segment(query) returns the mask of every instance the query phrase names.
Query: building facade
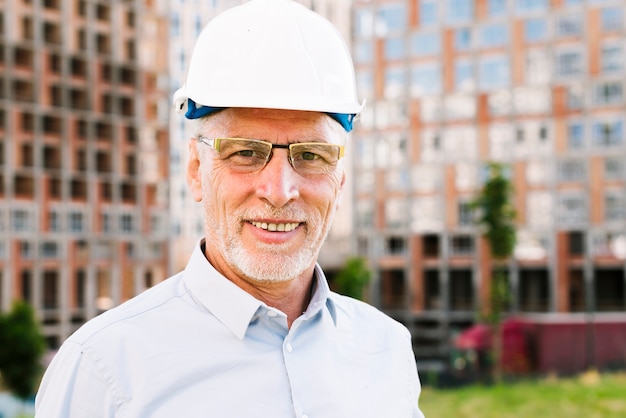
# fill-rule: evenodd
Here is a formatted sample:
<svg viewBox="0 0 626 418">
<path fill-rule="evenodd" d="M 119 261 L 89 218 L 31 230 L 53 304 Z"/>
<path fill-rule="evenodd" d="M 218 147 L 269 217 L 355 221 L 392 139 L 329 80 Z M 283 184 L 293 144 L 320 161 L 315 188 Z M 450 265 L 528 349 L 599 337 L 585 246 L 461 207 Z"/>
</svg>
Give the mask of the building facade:
<svg viewBox="0 0 626 418">
<path fill-rule="evenodd" d="M 504 163 L 515 190 L 513 201 L 517 214 L 518 240 L 514 256 L 507 263 L 511 293 L 510 312 L 558 316 L 608 312 L 626 313 L 626 157 L 624 77 L 626 49 L 625 4 L 617 0 L 355 0 L 353 4 L 353 50 L 360 93 L 369 103 L 355 134 L 354 179 L 355 238 L 358 253 L 368 258 L 376 275 L 369 299 L 408 326 L 412 332 L 416 354 L 423 368 L 440 365 L 448 359 L 450 339 L 460 330 L 475 322 L 487 299 L 493 263 L 469 205 L 484 184 L 487 161 Z"/>
<path fill-rule="evenodd" d="M 167 47 L 167 12 L 158 0 L 105 1 L 89 0 L 0 0 L 0 309 L 7 310 L 14 299 L 24 299 L 33 305 L 41 319 L 44 333 L 53 348 L 85 321 L 165 278 L 168 272 L 168 154 Z"/>
</svg>

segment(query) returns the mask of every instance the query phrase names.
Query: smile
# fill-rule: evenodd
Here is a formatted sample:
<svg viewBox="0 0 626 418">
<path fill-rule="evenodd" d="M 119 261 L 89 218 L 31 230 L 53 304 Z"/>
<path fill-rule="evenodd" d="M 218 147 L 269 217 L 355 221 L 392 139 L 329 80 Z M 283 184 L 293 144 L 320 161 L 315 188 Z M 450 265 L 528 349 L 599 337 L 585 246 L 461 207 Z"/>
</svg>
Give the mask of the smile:
<svg viewBox="0 0 626 418">
<path fill-rule="evenodd" d="M 262 222 L 250 221 L 251 224 L 258 228 L 273 232 L 289 232 L 295 229 L 299 226 L 299 223 L 270 223 Z"/>
</svg>

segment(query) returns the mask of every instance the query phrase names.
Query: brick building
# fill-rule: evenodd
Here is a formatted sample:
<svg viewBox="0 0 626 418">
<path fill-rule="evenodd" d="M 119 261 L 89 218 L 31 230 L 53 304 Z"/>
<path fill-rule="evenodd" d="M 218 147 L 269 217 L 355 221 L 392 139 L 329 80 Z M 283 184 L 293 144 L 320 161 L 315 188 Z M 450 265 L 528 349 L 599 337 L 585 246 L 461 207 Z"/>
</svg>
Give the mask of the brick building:
<svg viewBox="0 0 626 418">
<path fill-rule="evenodd" d="M 424 366 L 441 364 L 447 359 L 450 339 L 457 331 L 472 324 L 487 297 L 492 266 L 487 247 L 475 225 L 469 204 L 484 183 L 486 161 L 506 163 L 515 189 L 514 204 L 518 214 L 518 242 L 514 256 L 508 263 L 512 313 L 583 316 L 587 312 L 626 312 L 626 155 L 624 82 L 626 37 L 624 3 L 620 1 L 544 0 L 354 0 L 353 5 L 353 49 L 360 92 L 369 102 L 355 133 L 355 234 L 359 253 L 369 258 L 376 275 L 370 299 L 411 328 L 418 360 Z"/>
<path fill-rule="evenodd" d="M 8 310 L 13 299 L 20 298 L 33 304 L 42 321 L 44 332 L 51 346 L 57 345 L 81 324 L 98 313 L 125 300 L 166 277 L 168 272 L 168 233 L 169 218 L 167 202 L 168 150 L 167 47 L 167 14 L 160 1 L 153 0 L 106 1 L 86 0 L 0 0 L 0 309 Z"/>
</svg>

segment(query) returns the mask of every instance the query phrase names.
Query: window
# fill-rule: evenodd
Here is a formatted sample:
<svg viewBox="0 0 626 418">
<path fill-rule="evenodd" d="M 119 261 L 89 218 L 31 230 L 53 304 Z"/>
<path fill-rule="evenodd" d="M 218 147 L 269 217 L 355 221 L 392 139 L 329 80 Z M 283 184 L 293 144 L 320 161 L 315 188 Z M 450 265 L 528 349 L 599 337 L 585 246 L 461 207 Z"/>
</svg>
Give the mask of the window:
<svg viewBox="0 0 626 418">
<path fill-rule="evenodd" d="M 371 70 L 356 70 L 356 78 L 357 90 L 360 96 L 367 98 L 373 97 L 374 92 L 373 88 L 374 86 L 374 81 L 373 74 Z M 367 115 L 367 111 L 364 111 L 361 118 L 361 123 L 364 124 L 368 120 L 363 116 Z"/>
<path fill-rule="evenodd" d="M 592 128 L 592 140 L 594 145 L 602 147 L 613 146 L 619 145 L 623 143 L 624 135 L 623 120 L 616 120 L 614 121 L 604 121 L 594 122 Z"/>
<path fill-rule="evenodd" d="M 584 225 L 587 221 L 587 211 L 586 202 L 587 198 L 582 194 L 566 193 L 560 195 L 557 210 L 556 218 L 560 225 L 566 226 L 579 225 Z"/>
<path fill-rule="evenodd" d="M 508 25 L 501 23 L 497 23 L 495 24 L 487 24 L 482 27 L 480 31 L 480 37 L 481 47 L 485 48 L 489 48 L 505 46 L 509 43 L 509 38 Z"/>
<path fill-rule="evenodd" d="M 431 32 L 429 33 L 416 33 L 411 36 L 410 47 L 411 45 L 411 55 L 420 57 L 421 56 L 425 56 L 439 54 L 441 50 L 441 38 L 439 32 Z"/>
<path fill-rule="evenodd" d="M 452 23 L 467 22 L 472 20 L 474 16 L 474 9 L 473 11 L 474 4 L 474 0 L 447 0 L 447 22 Z"/>
<path fill-rule="evenodd" d="M 120 229 L 122 232 L 129 233 L 134 231 L 134 227 L 133 216 L 130 214 L 122 214 L 120 218 Z"/>
<path fill-rule="evenodd" d="M 372 37 L 373 19 L 373 15 L 371 10 L 363 8 L 364 9 L 356 9 L 354 13 L 353 26 L 354 30 L 355 38 L 360 39 L 366 39 Z"/>
<path fill-rule="evenodd" d="M 558 51 L 556 55 L 556 72 L 558 76 L 575 76 L 583 74 L 583 55 L 581 51 L 573 50 L 566 50 L 564 51 Z"/>
<path fill-rule="evenodd" d="M 582 122 L 577 121 L 575 122 L 570 122 L 568 126 L 568 134 L 567 141 L 568 149 L 573 150 L 579 150 L 585 148 L 584 138 L 585 140 L 584 130 L 584 126 Z"/>
<path fill-rule="evenodd" d="M 405 237 L 396 237 L 392 236 L 385 239 L 385 248 L 387 254 L 405 254 L 407 250 L 407 243 Z"/>
<path fill-rule="evenodd" d="M 358 228 L 370 228 L 374 226 L 374 206 L 372 200 L 358 200 L 356 203 L 356 222 Z"/>
<path fill-rule="evenodd" d="M 547 84 L 551 78 L 551 56 L 548 50 L 541 48 L 543 49 L 532 49 L 527 51 L 526 56 L 526 64 L 525 73 L 526 81 L 530 84 Z"/>
<path fill-rule="evenodd" d="M 385 70 L 385 84 L 384 93 L 385 97 L 391 99 L 403 96 L 406 92 L 407 83 L 406 76 L 406 71 L 404 67 L 390 67 Z"/>
<path fill-rule="evenodd" d="M 485 56 L 480 59 L 479 68 L 479 83 L 481 88 L 486 89 L 505 87 L 510 84 L 510 64 L 507 57 L 499 55 L 497 56 Z"/>
<path fill-rule="evenodd" d="M 618 189 L 614 190 L 609 189 L 605 192 L 604 203 L 604 217 L 606 221 L 622 221 L 626 219 L 626 197 L 623 190 Z"/>
<path fill-rule="evenodd" d="M 548 36 L 548 28 L 547 19 L 543 18 L 532 18 L 534 19 L 529 19 L 524 22 L 524 37 L 526 41 L 530 43 L 539 42 L 547 40 Z"/>
<path fill-rule="evenodd" d="M 542 185 L 551 184 L 553 176 L 552 170 L 552 166 L 549 162 L 542 160 L 529 160 L 526 167 L 526 171 L 525 175 L 527 180 L 529 184 L 534 185 Z"/>
<path fill-rule="evenodd" d="M 473 67 L 473 63 L 469 60 L 456 60 L 454 67 L 454 77 L 455 89 L 458 91 L 470 91 L 474 90 L 475 86 L 475 80 Z"/>
<path fill-rule="evenodd" d="M 601 83 L 595 86 L 594 91 L 594 104 L 601 106 L 612 105 L 618 105 L 623 103 L 623 83 L 620 81 L 613 81 L 609 82 Z"/>
<path fill-rule="evenodd" d="M 626 162 L 622 158 L 616 157 L 608 157 L 604 162 L 604 174 L 606 180 L 621 180 L 626 179 Z"/>
<path fill-rule="evenodd" d="M 464 160 L 476 158 L 478 151 L 478 144 L 476 128 L 473 126 L 449 126 L 442 134 L 442 150 L 446 160 Z"/>
<path fill-rule="evenodd" d="M 515 0 L 515 8 L 516 12 L 521 13 L 536 12 L 547 11 L 549 4 L 549 0 Z"/>
<path fill-rule="evenodd" d="M 12 217 L 11 221 L 13 230 L 17 232 L 21 232 L 33 230 L 34 226 L 32 223 L 32 217 L 28 211 L 18 209 L 11 212 Z"/>
<path fill-rule="evenodd" d="M 405 30 L 407 23 L 406 5 L 403 3 L 399 3 L 395 4 L 387 4 L 380 6 L 376 16 L 376 34 L 383 36 L 388 34 L 401 32 Z"/>
<path fill-rule="evenodd" d="M 449 307 L 451 311 L 473 311 L 474 307 L 474 289 L 472 277 L 473 275 L 470 269 L 454 269 L 450 271 L 449 282 Z"/>
<path fill-rule="evenodd" d="M 416 232 L 429 232 L 441 230 L 444 224 L 443 215 L 443 206 L 441 201 L 439 198 L 432 196 L 414 198 L 411 202 L 410 208 L 411 220 L 411 231 Z"/>
<path fill-rule="evenodd" d="M 422 243 L 423 253 L 424 257 L 428 258 L 439 257 L 440 247 L 439 249 L 440 244 L 440 240 L 438 235 L 431 234 L 427 234 L 422 236 Z"/>
<path fill-rule="evenodd" d="M 488 0 L 487 4 L 488 14 L 491 16 L 498 16 L 503 15 L 507 13 L 507 0 Z"/>
<path fill-rule="evenodd" d="M 163 231 L 164 229 L 164 223 L 162 217 L 159 215 L 155 214 L 150 216 L 150 231 L 153 233 L 159 233 Z"/>
<path fill-rule="evenodd" d="M 458 235 L 450 237 L 450 256 L 459 256 L 474 255 L 474 237 L 467 235 Z"/>
<path fill-rule="evenodd" d="M 201 32 L 203 28 L 202 20 L 200 16 L 198 15 L 196 15 L 194 22 L 194 27 L 195 33 L 194 37 L 197 38 Z"/>
<path fill-rule="evenodd" d="M 582 35 L 584 30 L 583 15 L 577 14 L 572 15 L 567 15 L 559 17 L 556 23 L 556 36 L 561 38 L 566 37 L 577 37 Z"/>
<path fill-rule="evenodd" d="M 53 210 L 48 212 L 48 227 L 49 231 L 56 232 L 62 231 L 61 230 L 61 219 L 60 214 L 56 211 Z"/>
<path fill-rule="evenodd" d="M 399 169 L 395 170 L 391 169 L 386 172 L 386 182 L 387 190 L 392 191 L 406 191 L 409 186 L 409 177 L 408 172 L 404 169 Z"/>
<path fill-rule="evenodd" d="M 354 55 L 355 63 L 359 64 L 364 63 L 371 63 L 373 59 L 374 53 L 373 49 L 373 45 L 371 41 L 361 41 L 356 43 L 354 50 Z"/>
<path fill-rule="evenodd" d="M 463 28 L 454 31 L 454 43 L 456 50 L 461 51 L 469 51 L 472 47 L 472 34 L 471 29 L 467 28 Z"/>
<path fill-rule="evenodd" d="M 72 232 L 83 232 L 85 227 L 84 222 L 85 222 L 84 218 L 83 213 L 79 212 L 70 212 L 69 215 L 69 230 Z"/>
<path fill-rule="evenodd" d="M 584 181 L 586 177 L 586 167 L 584 161 L 580 160 L 565 160 L 558 163 L 559 169 L 559 176 L 560 180 L 564 182 L 575 181 Z"/>
<path fill-rule="evenodd" d="M 35 256 L 34 255 L 33 247 L 31 243 L 27 241 L 20 241 L 19 246 L 20 244 L 20 257 L 24 259 L 31 259 Z"/>
<path fill-rule="evenodd" d="M 474 213 L 472 205 L 470 202 L 458 202 L 457 211 L 458 209 L 458 224 L 462 226 L 470 226 L 474 224 Z"/>
<path fill-rule="evenodd" d="M 567 95 L 566 99 L 568 108 L 573 110 L 578 109 L 582 109 L 584 105 L 584 89 L 579 84 L 574 86 L 568 86 L 567 91 Z"/>
<path fill-rule="evenodd" d="M 603 73 L 619 73 L 623 72 L 624 68 L 624 50 L 621 44 L 608 44 L 602 46 L 601 53 L 601 69 Z"/>
<path fill-rule="evenodd" d="M 418 164 L 412 166 L 411 169 L 412 186 L 414 190 L 421 192 L 429 192 L 436 191 L 440 185 L 440 172 L 437 165 Z"/>
<path fill-rule="evenodd" d="M 391 229 L 400 228 L 404 228 L 408 225 L 407 218 L 408 209 L 407 206 L 407 200 L 404 198 L 388 198 L 385 203 L 385 221 L 386 227 Z"/>
<path fill-rule="evenodd" d="M 438 23 L 439 20 L 438 17 L 437 0 L 423 0 L 419 2 L 419 21 L 420 25 L 432 25 Z"/>
<path fill-rule="evenodd" d="M 601 27 L 604 32 L 617 31 L 621 30 L 623 27 L 623 7 L 609 7 L 601 10 L 600 18 L 601 22 Z"/>
<path fill-rule="evenodd" d="M 111 217 L 111 215 L 107 213 L 102 213 L 101 216 L 101 231 L 107 233 L 112 232 Z"/>
<path fill-rule="evenodd" d="M 546 228 L 551 226 L 554 218 L 553 209 L 554 204 L 552 196 L 549 192 L 541 191 L 532 191 L 527 194 L 526 208 L 527 207 L 526 217 L 529 226 L 536 228 Z"/>
<path fill-rule="evenodd" d="M 59 306 L 58 302 L 59 296 L 58 288 L 59 286 L 59 275 L 57 271 L 51 270 L 44 270 L 42 280 L 43 278 L 43 309 L 57 309 Z"/>
<path fill-rule="evenodd" d="M 384 55 L 387 60 L 395 60 L 403 58 L 405 55 L 406 47 L 405 43 L 404 38 L 387 38 L 384 42 Z"/>
<path fill-rule="evenodd" d="M 45 259 L 58 258 L 59 256 L 59 247 L 57 242 L 51 241 L 46 241 L 41 243 L 40 252 L 41 257 Z"/>
<path fill-rule="evenodd" d="M 518 114 L 526 114 L 549 113 L 551 110 L 551 92 L 549 88 L 535 87 L 519 87 L 514 90 L 514 105 L 515 109 Z"/>
<path fill-rule="evenodd" d="M 431 94 L 436 94 L 440 93 L 442 88 L 441 69 L 439 64 L 435 63 L 415 65 L 411 71 L 411 94 L 415 97 Z"/>
<path fill-rule="evenodd" d="M 507 160 L 512 158 L 513 156 L 511 151 L 514 150 L 514 135 L 513 128 L 508 124 L 492 124 L 489 128 L 488 136 L 490 148 L 490 157 L 495 160 Z"/>
</svg>

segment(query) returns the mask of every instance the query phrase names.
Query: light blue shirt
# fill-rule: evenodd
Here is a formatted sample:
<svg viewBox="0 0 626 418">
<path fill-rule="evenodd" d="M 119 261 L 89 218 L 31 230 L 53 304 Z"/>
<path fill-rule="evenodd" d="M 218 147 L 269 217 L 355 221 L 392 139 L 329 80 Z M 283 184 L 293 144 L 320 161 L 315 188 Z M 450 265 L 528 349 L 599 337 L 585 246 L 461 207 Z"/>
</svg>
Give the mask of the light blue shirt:
<svg viewBox="0 0 626 418">
<path fill-rule="evenodd" d="M 249 295 L 215 270 L 205 258 L 201 245 L 197 245 L 185 270 L 127 302 L 89 321 L 64 343 L 44 375 L 36 400 L 36 418 L 77 418 L 117 417 L 138 418 L 178 417 L 341 418 L 364 417 L 381 418 L 424 417 L 417 406 L 420 387 L 409 334 L 406 328 L 369 305 L 331 292 L 321 269 L 316 265 L 314 294 L 307 310 L 288 328 L 286 315 Z"/>
</svg>

